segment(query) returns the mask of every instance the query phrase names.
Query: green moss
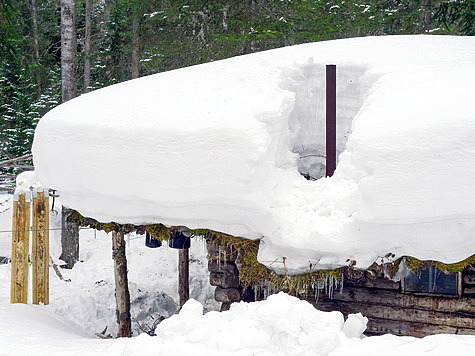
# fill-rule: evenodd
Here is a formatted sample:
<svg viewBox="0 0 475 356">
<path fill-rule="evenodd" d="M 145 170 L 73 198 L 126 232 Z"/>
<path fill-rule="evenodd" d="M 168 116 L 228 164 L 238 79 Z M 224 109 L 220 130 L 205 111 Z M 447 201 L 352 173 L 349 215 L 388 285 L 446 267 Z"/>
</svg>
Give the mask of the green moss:
<svg viewBox="0 0 475 356">
<path fill-rule="evenodd" d="M 399 267 L 399 264 L 404 260 L 406 265 L 412 272 L 416 273 L 420 271 L 428 268 L 434 265 L 436 265 L 439 270 L 451 273 L 462 272 L 467 266 L 475 264 L 475 254 L 461 261 L 456 263 L 448 264 L 437 261 L 424 261 L 413 257 L 407 256 L 402 257 L 389 264 L 385 264 L 386 270 L 389 273 L 391 277 L 394 277 Z"/>
<path fill-rule="evenodd" d="M 218 245 L 225 249 L 230 248 L 238 254 L 236 262 L 238 264 L 240 281 L 243 288 L 271 283 L 279 290 L 285 290 L 294 295 L 302 290 L 309 291 L 316 282 L 326 280 L 329 276 L 340 282 L 343 277 L 343 271 L 351 275 L 352 271 L 361 272 L 348 267 L 326 270 L 315 270 L 308 273 L 297 275 L 279 275 L 258 262 L 257 257 L 260 239 L 251 240 L 208 229 L 201 228 L 189 230 L 195 236 L 203 236 L 208 244 Z M 142 234 L 146 231 L 156 239 L 162 242 L 170 239 L 172 231 L 181 226 L 168 227 L 163 224 L 154 224 L 142 226 L 137 226 L 129 224 L 122 225 L 114 222 L 102 223 L 90 218 L 84 217 L 75 210 L 67 219 L 83 227 L 90 227 L 108 232 L 113 231 L 135 232 Z M 434 261 L 423 261 L 413 257 L 405 256 L 383 266 L 391 278 L 395 276 L 399 268 L 400 263 L 404 260 L 407 267 L 414 272 L 427 268 L 435 264 L 440 270 L 452 273 L 462 271 L 469 265 L 475 264 L 475 254 L 457 263 L 450 264 Z"/>
<path fill-rule="evenodd" d="M 441 262 L 436 262 L 436 265 L 438 269 L 443 271 L 450 272 L 460 272 L 470 265 L 471 265 L 475 264 L 475 254 L 457 263 L 450 264 L 446 264 Z"/>
<path fill-rule="evenodd" d="M 408 256 L 404 256 L 404 261 L 406 265 L 411 271 L 416 272 L 422 270 L 420 269 L 425 269 L 430 266 L 426 266 L 426 262 L 413 257 Z"/>
<path fill-rule="evenodd" d="M 170 239 L 170 229 L 165 226 L 166 225 L 160 224 L 155 224 L 151 225 L 146 225 L 145 227 L 145 231 L 147 232 L 156 239 L 162 242 Z"/>
</svg>

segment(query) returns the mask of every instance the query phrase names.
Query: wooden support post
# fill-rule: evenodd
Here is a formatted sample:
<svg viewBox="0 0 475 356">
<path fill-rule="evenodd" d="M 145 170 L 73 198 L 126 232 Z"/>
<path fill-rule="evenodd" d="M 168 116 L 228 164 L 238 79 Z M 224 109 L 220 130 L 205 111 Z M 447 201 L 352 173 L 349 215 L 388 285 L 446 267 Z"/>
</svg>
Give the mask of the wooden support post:
<svg viewBox="0 0 475 356">
<path fill-rule="evenodd" d="M 18 198 L 14 200 L 13 207 L 13 219 L 12 228 L 13 232 L 12 237 L 12 251 L 11 282 L 11 294 L 10 303 L 27 303 L 28 279 L 28 267 L 29 245 L 30 213 L 30 204 L 27 200 L 26 193 L 21 193 Z"/>
<path fill-rule="evenodd" d="M 178 249 L 179 260 L 178 264 L 179 282 L 179 303 L 181 308 L 189 299 L 189 248 Z"/>
<path fill-rule="evenodd" d="M 125 244 L 123 231 L 118 232 L 116 231 L 112 231 L 112 257 L 114 261 L 115 286 L 116 308 L 116 312 L 118 327 L 118 337 L 132 337 L 131 325 L 130 302 L 130 296 L 128 287 L 127 268 L 127 263 L 125 249 Z"/>
<path fill-rule="evenodd" d="M 45 305 L 49 304 L 49 199 L 47 195 L 45 196 L 44 192 L 38 192 L 34 191 L 33 194 L 32 206 L 33 224 L 32 246 L 33 300 L 33 304 L 43 303 Z"/>
</svg>

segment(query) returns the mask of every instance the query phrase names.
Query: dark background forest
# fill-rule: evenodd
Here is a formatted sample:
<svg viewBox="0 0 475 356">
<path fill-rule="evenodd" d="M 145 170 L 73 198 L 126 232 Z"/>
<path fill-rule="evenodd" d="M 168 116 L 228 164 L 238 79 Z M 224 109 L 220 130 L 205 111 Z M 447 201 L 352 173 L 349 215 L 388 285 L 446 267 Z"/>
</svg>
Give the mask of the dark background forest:
<svg viewBox="0 0 475 356">
<path fill-rule="evenodd" d="M 35 127 L 41 116 L 58 104 L 82 93 L 141 76 L 264 50 L 303 43 L 351 37 L 412 34 L 474 35 L 475 0 L 446 1 L 414 0 L 363 0 L 359 1 L 273 0 L 184 1 L 179 0 L 0 0 L 0 163 L 30 152 Z M 1 178 L 11 177 L 32 163 L 28 162 L 11 167 L 0 166 Z M 68 63 L 71 76 L 66 79 L 62 71 Z M 69 52 L 63 48 L 70 35 Z"/>
</svg>

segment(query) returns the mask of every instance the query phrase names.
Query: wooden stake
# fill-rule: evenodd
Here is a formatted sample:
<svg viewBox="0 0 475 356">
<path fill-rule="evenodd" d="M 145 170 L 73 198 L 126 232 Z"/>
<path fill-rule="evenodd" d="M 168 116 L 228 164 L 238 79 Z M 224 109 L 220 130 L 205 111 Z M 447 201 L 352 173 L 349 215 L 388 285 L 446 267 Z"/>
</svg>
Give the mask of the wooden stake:
<svg viewBox="0 0 475 356">
<path fill-rule="evenodd" d="M 33 201 L 33 226 L 32 249 L 32 268 L 33 278 L 33 304 L 43 303 L 45 305 L 49 304 L 49 198 L 42 192 L 34 192 Z"/>
<path fill-rule="evenodd" d="M 112 231 L 112 255 L 114 262 L 116 308 L 116 313 L 119 332 L 118 333 L 118 337 L 132 337 L 131 325 L 130 302 L 130 296 L 128 287 L 127 270 L 127 265 L 124 236 L 123 232 Z"/>
<path fill-rule="evenodd" d="M 178 264 L 179 280 L 179 302 L 181 308 L 189 299 L 189 248 L 183 249 L 178 249 L 179 260 Z"/>
<path fill-rule="evenodd" d="M 28 266 L 29 244 L 30 214 L 30 203 L 26 201 L 26 193 L 19 194 L 18 200 L 13 202 L 13 211 L 12 228 L 13 232 L 12 237 L 12 250 L 11 283 L 11 294 L 10 303 L 27 303 L 28 279 Z"/>
</svg>

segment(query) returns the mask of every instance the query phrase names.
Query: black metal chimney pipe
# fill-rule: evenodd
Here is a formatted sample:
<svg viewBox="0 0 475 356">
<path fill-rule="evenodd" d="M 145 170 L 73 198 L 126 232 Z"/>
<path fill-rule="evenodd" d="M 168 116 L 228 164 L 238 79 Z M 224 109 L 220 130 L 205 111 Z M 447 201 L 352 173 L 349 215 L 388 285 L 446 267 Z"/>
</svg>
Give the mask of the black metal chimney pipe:
<svg viewBox="0 0 475 356">
<path fill-rule="evenodd" d="M 336 168 L 336 65 L 326 65 L 326 176 L 328 177 L 332 176 Z"/>
</svg>

